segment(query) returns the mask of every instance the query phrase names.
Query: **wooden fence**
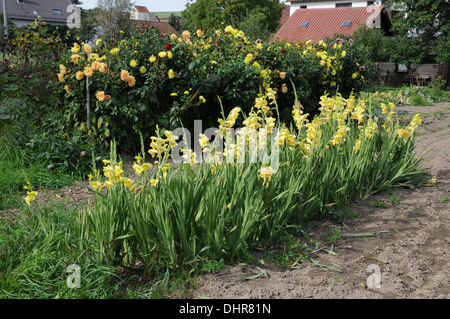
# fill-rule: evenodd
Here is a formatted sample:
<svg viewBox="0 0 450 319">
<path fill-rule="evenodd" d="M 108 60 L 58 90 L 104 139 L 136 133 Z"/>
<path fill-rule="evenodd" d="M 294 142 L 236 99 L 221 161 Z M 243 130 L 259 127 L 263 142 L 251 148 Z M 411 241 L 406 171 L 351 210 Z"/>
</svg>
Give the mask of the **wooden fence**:
<svg viewBox="0 0 450 319">
<path fill-rule="evenodd" d="M 435 79 L 440 75 L 447 83 L 447 87 L 450 85 L 449 80 L 449 64 L 419 64 L 421 65 L 413 64 L 411 66 L 411 70 L 407 70 L 406 66 L 394 63 L 379 62 L 378 64 L 380 71 L 375 82 L 376 85 L 396 87 L 400 87 L 405 84 L 411 84 L 421 86 L 432 86 Z"/>
</svg>

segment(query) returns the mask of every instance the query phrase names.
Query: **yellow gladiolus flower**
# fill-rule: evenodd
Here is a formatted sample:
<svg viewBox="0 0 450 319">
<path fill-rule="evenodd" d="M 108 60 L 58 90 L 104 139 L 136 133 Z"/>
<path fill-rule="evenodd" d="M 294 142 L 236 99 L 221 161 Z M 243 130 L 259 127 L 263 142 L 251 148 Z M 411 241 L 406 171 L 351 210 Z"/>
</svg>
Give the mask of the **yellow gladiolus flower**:
<svg viewBox="0 0 450 319">
<path fill-rule="evenodd" d="M 267 188 L 268 188 L 270 182 L 272 178 L 272 175 L 276 172 L 273 168 L 269 166 L 270 167 L 263 167 L 257 171 L 260 173 L 259 176 L 259 177 L 263 178 L 263 184 L 261 184 Z"/>
<path fill-rule="evenodd" d="M 397 135 L 398 133 L 399 137 L 402 137 L 404 142 L 406 142 L 409 137 L 410 137 L 410 133 L 406 130 L 402 129 L 397 129 Z"/>
<path fill-rule="evenodd" d="M 156 187 L 159 182 L 159 179 L 152 178 L 151 180 L 150 178 L 150 183 L 152 187 Z"/>
<path fill-rule="evenodd" d="M 34 191 L 33 191 L 28 192 L 27 190 L 27 195 L 24 199 L 29 206 L 31 206 L 31 202 L 33 202 L 38 194 L 38 192 Z"/>
</svg>

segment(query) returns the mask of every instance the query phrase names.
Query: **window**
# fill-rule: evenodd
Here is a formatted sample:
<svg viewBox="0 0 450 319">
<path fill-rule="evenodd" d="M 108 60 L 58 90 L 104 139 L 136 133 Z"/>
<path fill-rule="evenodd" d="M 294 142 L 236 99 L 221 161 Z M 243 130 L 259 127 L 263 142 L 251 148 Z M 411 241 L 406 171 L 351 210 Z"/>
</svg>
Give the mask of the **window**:
<svg viewBox="0 0 450 319">
<path fill-rule="evenodd" d="M 352 7 L 352 3 L 350 2 L 348 3 L 336 3 L 335 7 L 337 8 L 342 7 Z"/>
<path fill-rule="evenodd" d="M 53 13 L 53 14 L 57 15 L 61 15 L 62 14 L 60 9 L 52 9 Z"/>
<path fill-rule="evenodd" d="M 24 4 L 24 0 L 18 0 L 16 1 L 20 4 Z"/>
<path fill-rule="evenodd" d="M 302 5 L 301 4 L 300 9 L 307 9 L 307 5 Z"/>
<path fill-rule="evenodd" d="M 38 12 L 37 11 L 33 11 L 34 16 L 35 15 L 38 15 Z"/>
<path fill-rule="evenodd" d="M 305 28 L 309 26 L 309 22 L 302 22 L 299 27 L 300 28 Z"/>
<path fill-rule="evenodd" d="M 342 25 L 340 26 L 343 27 L 350 27 L 352 25 L 352 21 L 344 21 Z"/>
</svg>

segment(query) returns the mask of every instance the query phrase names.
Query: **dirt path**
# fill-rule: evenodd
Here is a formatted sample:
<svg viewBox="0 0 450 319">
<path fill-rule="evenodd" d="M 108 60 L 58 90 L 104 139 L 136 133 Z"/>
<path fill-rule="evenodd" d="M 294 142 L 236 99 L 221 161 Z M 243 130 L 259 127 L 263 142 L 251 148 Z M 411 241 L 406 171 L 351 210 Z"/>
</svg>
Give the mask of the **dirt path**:
<svg viewBox="0 0 450 319">
<path fill-rule="evenodd" d="M 312 256 L 321 267 L 309 261 L 300 262 L 295 269 L 281 271 L 272 267 L 257 265 L 268 273 L 250 281 L 245 279 L 262 271 L 258 268 L 242 264 L 228 267 L 223 271 L 203 276 L 198 287 L 187 294 L 186 298 L 274 298 L 278 299 L 293 298 L 427 298 L 450 298 L 450 254 L 448 248 L 450 244 L 450 103 L 441 103 L 431 107 L 419 107 L 407 106 L 398 108 L 408 114 L 422 113 L 423 125 L 419 127 L 416 150 L 419 155 L 428 159 L 424 166 L 429 168 L 430 179 L 436 175 L 436 183 L 430 183 L 428 187 L 413 190 L 401 188 L 396 188 L 390 193 L 377 194 L 364 201 L 355 202 L 348 211 L 359 218 L 344 221 L 344 225 L 330 221 L 323 221 L 309 224 L 304 230 L 315 240 L 321 241 L 329 230 L 339 230 L 343 237 L 332 244 L 334 255 L 321 250 Z M 348 235 L 377 233 L 376 236 L 349 237 Z M 323 246 L 330 250 L 331 245 Z"/>
</svg>

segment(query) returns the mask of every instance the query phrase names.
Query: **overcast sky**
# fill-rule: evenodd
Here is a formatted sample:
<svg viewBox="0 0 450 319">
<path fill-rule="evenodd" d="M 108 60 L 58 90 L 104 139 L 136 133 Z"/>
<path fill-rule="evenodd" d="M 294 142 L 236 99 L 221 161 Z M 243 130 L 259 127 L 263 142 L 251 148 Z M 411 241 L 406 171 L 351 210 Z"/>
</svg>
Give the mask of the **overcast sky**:
<svg viewBox="0 0 450 319">
<path fill-rule="evenodd" d="M 135 0 L 131 2 L 135 4 L 135 5 L 139 5 L 146 6 L 150 12 L 173 11 L 183 11 L 188 0 Z M 97 6 L 97 0 L 81 0 L 83 3 L 82 8 L 87 9 L 91 9 Z"/>
<path fill-rule="evenodd" d="M 188 0 L 132 0 L 132 4 L 134 2 L 135 5 L 139 5 L 146 6 L 150 12 L 156 12 L 167 11 L 171 12 L 184 11 L 185 7 Z M 83 3 L 82 8 L 87 9 L 91 9 L 96 7 L 98 0 L 81 0 Z M 284 2 L 284 0 L 280 0 L 280 2 Z"/>
</svg>

